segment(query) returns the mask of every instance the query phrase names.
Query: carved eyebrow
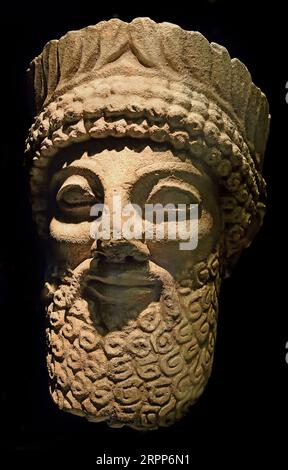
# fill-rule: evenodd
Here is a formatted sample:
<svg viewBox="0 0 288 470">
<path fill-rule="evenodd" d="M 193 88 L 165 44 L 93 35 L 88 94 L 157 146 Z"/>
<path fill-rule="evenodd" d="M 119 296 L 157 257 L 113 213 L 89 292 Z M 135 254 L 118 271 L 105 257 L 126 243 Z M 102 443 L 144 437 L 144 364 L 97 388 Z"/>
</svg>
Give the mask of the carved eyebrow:
<svg viewBox="0 0 288 470">
<path fill-rule="evenodd" d="M 92 189 L 96 189 L 102 186 L 101 182 L 98 176 L 92 171 L 90 169 L 71 165 L 67 167 L 61 169 L 53 174 L 51 181 L 49 185 L 49 192 L 54 193 L 58 191 L 66 179 L 74 175 L 78 175 L 84 177 L 87 181 Z"/>
<path fill-rule="evenodd" d="M 147 203 L 147 200 L 152 197 L 152 193 L 162 189 L 163 191 L 166 182 L 167 190 L 170 183 L 172 189 L 177 189 L 180 193 L 180 191 L 188 193 L 194 198 L 195 198 L 198 204 L 202 204 L 204 199 L 204 195 L 207 191 L 210 193 L 214 192 L 212 180 L 204 173 L 203 175 L 197 168 L 192 174 L 190 165 L 186 165 L 181 163 L 174 165 L 172 169 L 171 166 L 164 165 L 160 168 L 156 165 L 153 164 L 141 169 L 140 174 L 141 175 L 132 187 L 130 196 L 133 201 L 136 201 L 141 204 Z"/>
<path fill-rule="evenodd" d="M 158 163 L 149 164 L 144 166 L 138 170 L 136 170 L 136 174 L 141 178 L 152 174 L 156 174 L 162 172 L 169 172 L 171 176 L 171 171 L 175 170 L 178 172 L 186 173 L 190 176 L 201 177 L 207 177 L 202 172 L 195 167 L 190 165 L 189 163 L 165 162 L 161 162 L 161 169 Z M 173 165 L 173 168 L 170 167 Z"/>
<path fill-rule="evenodd" d="M 137 191 L 137 187 L 143 185 L 147 188 L 149 185 L 151 190 L 154 185 L 166 178 L 179 182 L 183 181 L 184 184 L 190 184 L 191 188 L 198 189 L 199 195 L 207 191 L 211 191 L 213 186 L 213 182 L 207 173 L 203 173 L 195 167 L 184 163 L 173 163 L 173 167 L 171 167 L 171 162 L 162 164 L 159 169 L 159 164 L 153 164 L 147 165 L 136 172 L 139 179 L 131 186 L 133 187 L 132 191 Z"/>
<path fill-rule="evenodd" d="M 184 193 L 188 193 L 192 196 L 197 199 L 198 203 L 201 203 L 202 201 L 201 193 L 200 193 L 195 186 L 185 181 L 180 180 L 176 177 L 168 177 L 166 178 L 161 178 L 148 194 L 148 199 L 152 197 L 165 188 L 169 189 L 169 188 L 178 190 L 180 192 Z"/>
</svg>

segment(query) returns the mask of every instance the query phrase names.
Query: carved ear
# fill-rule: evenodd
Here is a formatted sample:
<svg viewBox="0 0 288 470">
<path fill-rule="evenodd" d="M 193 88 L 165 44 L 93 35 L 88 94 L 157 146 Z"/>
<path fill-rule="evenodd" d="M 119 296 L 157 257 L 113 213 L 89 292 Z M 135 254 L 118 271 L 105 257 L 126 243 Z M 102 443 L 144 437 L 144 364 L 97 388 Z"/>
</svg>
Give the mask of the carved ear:
<svg viewBox="0 0 288 470">
<path fill-rule="evenodd" d="M 239 248 L 236 252 L 229 256 L 225 263 L 224 270 L 224 278 L 228 278 L 232 273 L 233 269 L 241 255 L 243 249 L 248 248 L 257 234 L 263 222 L 266 207 L 264 203 L 258 202 L 256 206 L 256 213 L 253 218 L 248 228 L 245 236 L 242 240 Z"/>
</svg>

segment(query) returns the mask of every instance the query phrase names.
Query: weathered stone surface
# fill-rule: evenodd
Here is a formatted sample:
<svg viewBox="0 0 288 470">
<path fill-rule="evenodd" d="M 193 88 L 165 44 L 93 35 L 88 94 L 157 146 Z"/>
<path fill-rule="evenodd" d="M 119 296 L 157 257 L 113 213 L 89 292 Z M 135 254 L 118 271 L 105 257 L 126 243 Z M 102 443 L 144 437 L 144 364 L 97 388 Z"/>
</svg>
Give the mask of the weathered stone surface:
<svg viewBox="0 0 288 470">
<path fill-rule="evenodd" d="M 216 335 L 219 287 L 222 278 L 229 275 L 242 250 L 250 244 L 261 224 L 265 209 L 265 183 L 260 173 L 269 129 L 269 116 L 267 98 L 252 82 L 248 69 L 237 59 L 231 59 L 226 49 L 208 41 L 199 32 L 189 32 L 169 23 L 157 24 L 146 18 L 137 18 L 129 24 L 116 19 L 68 33 L 58 41 L 50 41 L 30 66 L 29 73 L 34 87 L 37 115 L 27 140 L 27 157 L 31 164 L 31 191 L 35 221 L 47 244 L 47 359 L 52 397 L 61 409 L 86 417 L 92 421 L 105 421 L 113 427 L 127 425 L 136 429 L 152 429 L 170 424 L 181 417 L 202 393 L 211 372 Z M 199 237 L 197 249 L 181 252 L 175 240 L 94 240 L 91 236 L 91 206 L 102 201 L 110 208 L 114 193 L 120 194 L 124 203 L 197 203 L 199 207 Z"/>
</svg>

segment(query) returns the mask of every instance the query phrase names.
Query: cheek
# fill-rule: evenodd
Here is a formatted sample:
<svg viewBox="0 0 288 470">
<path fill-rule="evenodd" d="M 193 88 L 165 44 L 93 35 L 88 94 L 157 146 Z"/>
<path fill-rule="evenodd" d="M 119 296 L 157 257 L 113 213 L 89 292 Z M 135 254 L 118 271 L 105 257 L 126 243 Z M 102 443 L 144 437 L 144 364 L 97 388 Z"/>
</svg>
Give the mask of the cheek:
<svg viewBox="0 0 288 470">
<path fill-rule="evenodd" d="M 192 250 L 180 250 L 179 245 L 179 241 L 164 241 L 156 240 L 146 241 L 151 255 L 151 259 L 154 263 L 159 265 L 171 273 L 175 277 L 179 276 L 183 270 L 190 268 L 197 263 L 208 257 L 210 253 L 214 250 L 216 245 L 219 243 L 221 231 L 221 219 L 218 209 L 211 211 L 203 209 L 200 220 L 198 222 L 198 243 L 196 248 Z"/>
<path fill-rule="evenodd" d="M 207 210 L 203 210 L 198 226 L 198 244 L 195 250 L 195 264 L 207 258 L 212 251 L 214 250 L 216 245 L 220 242 L 220 238 L 222 231 L 222 226 L 220 213 L 218 209 L 211 211 Z"/>
<path fill-rule="evenodd" d="M 73 269 L 79 265 L 83 261 L 91 256 L 91 247 L 94 241 L 90 234 L 90 228 L 91 224 L 88 222 L 84 222 L 75 224 L 71 223 L 67 224 L 59 221 L 53 218 L 50 224 L 50 233 L 53 255 L 58 261 L 68 265 Z"/>
<path fill-rule="evenodd" d="M 50 234 L 53 239 L 57 242 L 62 242 L 76 244 L 85 244 L 89 242 L 92 238 L 90 232 L 91 223 L 87 222 L 87 221 L 79 223 L 65 223 L 60 221 L 53 217 L 50 224 Z"/>
<path fill-rule="evenodd" d="M 218 241 L 220 236 L 221 230 L 221 220 L 220 215 L 218 210 L 212 212 L 206 209 L 205 208 L 202 212 L 200 220 L 198 222 L 198 245 L 205 244 L 209 247 L 212 242 Z"/>
<path fill-rule="evenodd" d="M 184 251 L 179 249 L 179 241 L 162 241 L 152 240 L 146 242 L 150 252 L 150 257 L 153 262 L 169 272 L 174 278 L 178 273 L 182 271 L 186 264 L 193 263 L 193 255 L 194 251 Z"/>
</svg>

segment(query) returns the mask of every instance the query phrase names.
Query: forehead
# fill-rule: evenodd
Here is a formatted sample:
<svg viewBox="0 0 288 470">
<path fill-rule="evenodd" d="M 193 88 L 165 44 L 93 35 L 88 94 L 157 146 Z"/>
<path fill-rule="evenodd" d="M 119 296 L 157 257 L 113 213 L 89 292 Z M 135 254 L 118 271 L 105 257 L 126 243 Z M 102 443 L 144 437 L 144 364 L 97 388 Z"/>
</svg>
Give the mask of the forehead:
<svg viewBox="0 0 288 470">
<path fill-rule="evenodd" d="M 213 182 L 203 167 L 197 162 L 192 162 L 191 158 L 184 152 L 177 152 L 167 149 L 162 150 L 154 149 L 147 145 L 147 146 L 141 149 L 134 149 L 124 146 L 120 149 L 106 149 L 100 150 L 82 147 L 79 152 L 79 148 L 73 155 L 73 147 L 69 151 L 69 159 L 64 159 L 53 176 L 53 180 L 60 178 L 62 181 L 66 174 L 69 176 L 74 173 L 88 174 L 97 176 L 101 181 L 104 187 L 126 185 L 130 186 L 136 184 L 139 180 L 143 181 L 156 178 L 155 176 L 160 178 L 170 176 L 182 180 L 187 181 L 211 191 L 214 186 Z"/>
</svg>

